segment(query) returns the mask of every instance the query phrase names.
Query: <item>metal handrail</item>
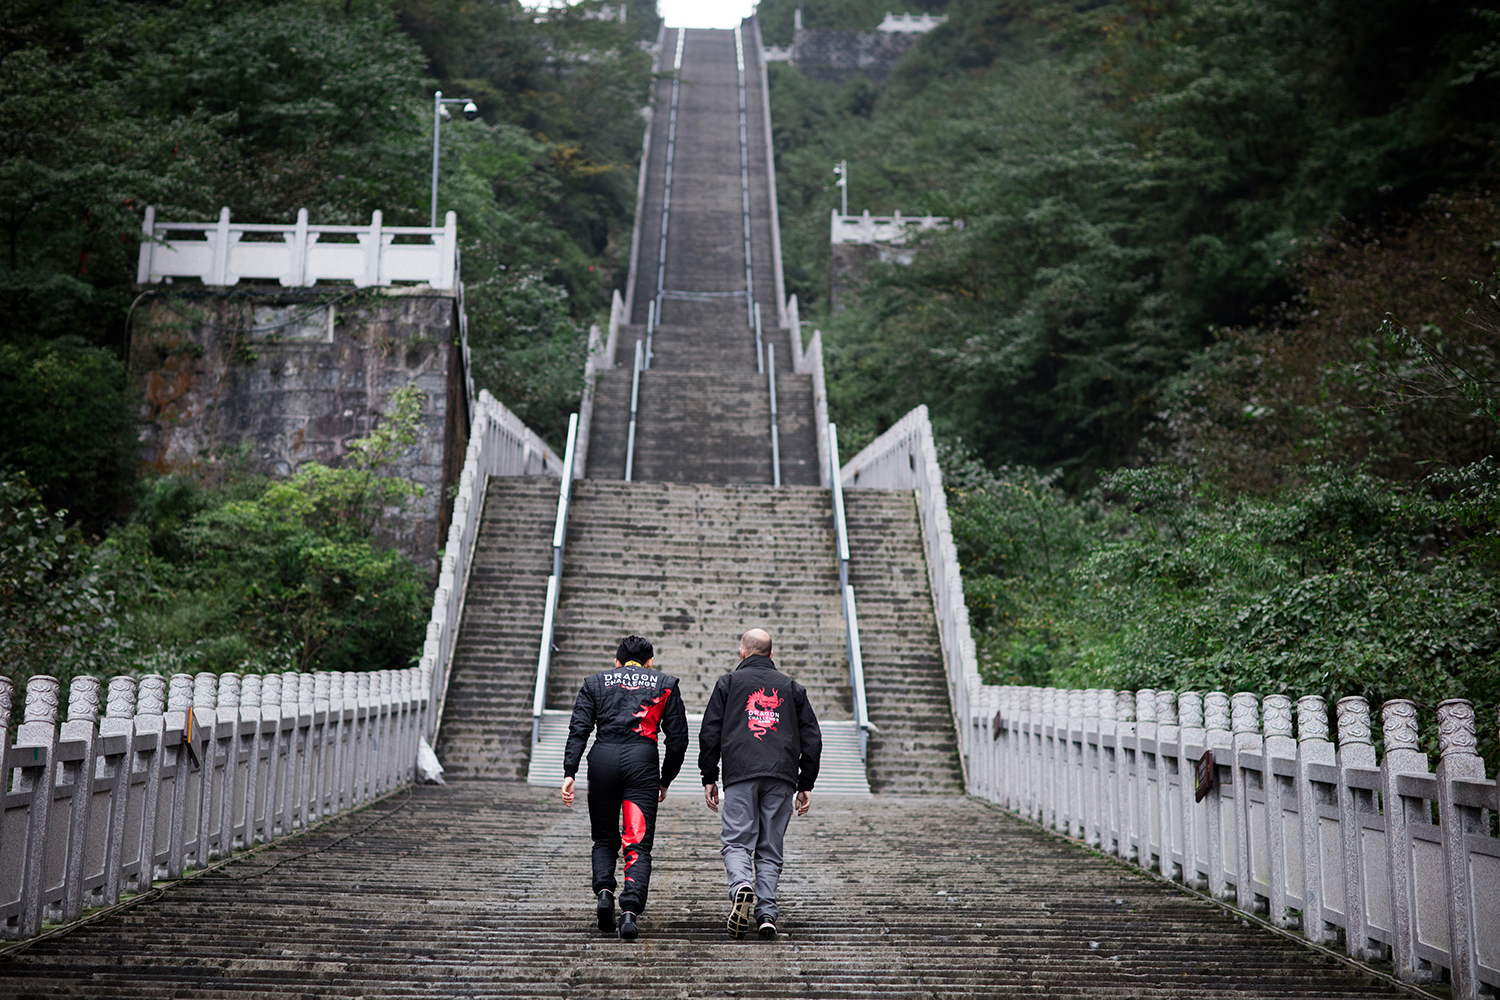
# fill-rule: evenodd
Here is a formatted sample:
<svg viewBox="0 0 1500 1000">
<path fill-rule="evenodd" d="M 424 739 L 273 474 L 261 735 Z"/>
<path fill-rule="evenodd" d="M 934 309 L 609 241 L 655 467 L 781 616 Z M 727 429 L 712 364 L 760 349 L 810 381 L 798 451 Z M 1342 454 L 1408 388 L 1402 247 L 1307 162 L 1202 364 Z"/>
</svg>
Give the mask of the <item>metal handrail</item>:
<svg viewBox="0 0 1500 1000">
<path fill-rule="evenodd" d="M 767 345 L 769 356 L 769 382 L 771 425 L 771 436 L 773 471 L 773 486 L 781 487 L 781 470 L 780 466 L 776 379 L 774 356 L 774 343 Z M 757 308 L 757 320 L 759 316 Z"/>
<path fill-rule="evenodd" d="M 637 340 L 635 345 L 629 422 L 627 440 L 627 452 L 623 481 L 632 482 L 636 432 L 639 386 L 643 363 L 643 349 L 641 341 Z"/>
<path fill-rule="evenodd" d="M 679 27 L 673 67 L 673 77 L 669 111 L 668 134 L 665 162 L 663 198 L 659 238 L 657 279 L 655 287 L 658 298 L 664 290 L 667 239 L 668 235 L 675 148 L 675 139 L 678 113 L 682 63 L 685 38 L 685 29 Z"/>
<path fill-rule="evenodd" d="M 533 702 L 533 745 L 539 738 L 542 715 L 545 708 L 546 694 L 560 585 L 568 515 L 570 506 L 580 416 L 575 413 L 570 416 L 568 434 L 552 544 L 553 550 L 553 568 L 548 580 L 544 617 Z"/>
<path fill-rule="evenodd" d="M 854 719 L 860 735 L 861 761 L 866 760 L 868 733 L 878 729 L 869 719 L 864 680 L 854 589 L 849 582 L 849 544 L 843 492 L 839 466 L 836 424 L 828 425 L 828 445 L 842 608 L 846 625 L 846 647 L 849 663 Z"/>
<path fill-rule="evenodd" d="M 758 328 L 759 325 L 754 300 L 749 187 L 747 109 L 746 101 L 745 58 L 742 30 L 737 26 L 734 31 L 737 71 L 739 144 L 741 167 L 743 240 L 745 261 L 747 320 Z"/>
<path fill-rule="evenodd" d="M 648 305 L 648 317 L 644 359 L 644 369 L 650 370 L 653 352 L 652 346 L 658 311 L 660 299 L 655 297 Z"/>
<path fill-rule="evenodd" d="M 760 374 L 766 371 L 764 360 L 763 338 L 759 303 L 755 302 L 753 306 L 753 323 L 755 334 L 757 369 Z"/>
</svg>

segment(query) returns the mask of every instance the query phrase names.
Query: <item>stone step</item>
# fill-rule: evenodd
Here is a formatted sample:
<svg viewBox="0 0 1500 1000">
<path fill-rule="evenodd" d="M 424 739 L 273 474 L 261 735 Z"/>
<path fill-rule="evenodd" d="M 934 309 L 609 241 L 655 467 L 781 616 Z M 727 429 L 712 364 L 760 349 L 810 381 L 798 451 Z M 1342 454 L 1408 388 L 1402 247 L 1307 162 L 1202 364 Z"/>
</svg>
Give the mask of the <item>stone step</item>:
<svg viewBox="0 0 1500 1000">
<path fill-rule="evenodd" d="M 668 325 L 655 328 L 651 336 L 650 370 L 709 373 L 714 372 L 758 372 L 774 358 L 779 376 L 792 374 L 793 362 L 790 332 L 775 327 L 775 311 L 762 304 L 762 356 L 757 360 L 754 330 L 743 322 L 743 317 L 731 324 L 699 327 Z M 642 325 L 622 324 L 619 329 L 614 366 L 629 370 L 633 364 L 635 342 L 639 340 L 645 350 L 648 330 Z"/>
<path fill-rule="evenodd" d="M 969 798 L 958 796 L 839 796 L 813 791 L 811 812 L 790 822 L 780 889 L 781 935 L 772 941 L 728 939 L 723 927 L 728 902 L 719 848 L 720 820 L 694 794 L 670 795 L 658 813 L 651 893 L 637 942 L 623 942 L 596 930 L 589 888 L 589 825 L 585 803 L 563 808 L 555 790 L 515 782 L 456 780 L 445 787 L 419 786 L 210 873 L 164 888 L 162 896 L 29 946 L 5 959 L 0 998 L 77 997 L 122 1000 L 342 997 L 445 998 L 704 997 L 931 1000 L 1043 994 L 1062 998 L 1361 998 L 1402 995 L 1316 952 L 1242 922 L 1226 911 Z M 699 781 L 689 770 L 679 780 L 685 792 Z"/>
<path fill-rule="evenodd" d="M 654 370 L 642 373 L 638 398 L 633 479 L 640 482 L 659 481 L 722 485 L 772 482 L 771 426 L 768 377 L 754 373 L 690 373 Z M 811 375 L 778 375 L 778 428 L 782 484 L 815 486 L 820 484 Z M 600 372 L 595 382 L 595 399 L 586 474 L 589 479 L 623 479 L 626 459 L 632 373 L 624 368 Z"/>
</svg>

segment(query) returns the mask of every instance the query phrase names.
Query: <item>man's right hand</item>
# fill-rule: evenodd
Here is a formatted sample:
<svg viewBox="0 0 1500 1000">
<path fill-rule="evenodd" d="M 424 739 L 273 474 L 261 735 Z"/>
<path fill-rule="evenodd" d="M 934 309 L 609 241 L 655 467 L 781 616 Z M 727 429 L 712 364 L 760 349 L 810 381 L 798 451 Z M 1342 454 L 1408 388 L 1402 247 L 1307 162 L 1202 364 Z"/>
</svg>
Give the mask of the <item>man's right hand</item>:
<svg viewBox="0 0 1500 1000">
<path fill-rule="evenodd" d="M 719 791 L 716 783 L 704 784 L 704 795 L 706 804 L 709 809 L 716 813 L 719 811 Z"/>
<path fill-rule="evenodd" d="M 561 791 L 561 797 L 565 806 L 571 807 L 575 800 L 575 778 L 570 776 L 564 779 Z"/>
</svg>

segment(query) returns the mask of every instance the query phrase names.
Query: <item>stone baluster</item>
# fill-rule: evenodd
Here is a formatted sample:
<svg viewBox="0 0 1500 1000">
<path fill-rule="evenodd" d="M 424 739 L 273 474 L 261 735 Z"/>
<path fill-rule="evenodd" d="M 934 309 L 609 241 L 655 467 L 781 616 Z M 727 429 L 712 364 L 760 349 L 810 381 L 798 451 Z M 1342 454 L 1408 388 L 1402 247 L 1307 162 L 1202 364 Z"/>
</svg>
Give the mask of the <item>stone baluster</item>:
<svg viewBox="0 0 1500 1000">
<path fill-rule="evenodd" d="M 1149 869 L 1156 867 L 1160 870 L 1160 843 L 1158 830 L 1154 829 L 1158 811 L 1157 797 L 1159 780 L 1157 753 L 1158 728 L 1156 718 L 1156 691 L 1142 688 L 1136 692 L 1135 706 L 1137 715 L 1135 749 L 1136 771 L 1133 791 L 1136 797 L 1135 823 L 1137 856 L 1142 867 Z"/>
<path fill-rule="evenodd" d="M 374 786 L 372 780 L 378 754 L 378 734 L 376 730 L 376 711 L 371 699 L 371 676 L 367 671 L 357 674 L 357 698 L 362 744 L 358 770 L 355 776 L 356 804 L 362 804 L 371 798 Z"/>
<path fill-rule="evenodd" d="M 1393 699 L 1385 702 L 1381 711 L 1384 748 L 1384 758 L 1381 770 L 1381 791 L 1386 828 L 1386 863 L 1388 867 L 1391 914 L 1392 961 L 1397 976 L 1405 982 L 1432 982 L 1431 967 L 1417 957 L 1416 927 L 1413 917 L 1419 889 L 1414 883 L 1411 862 L 1413 851 L 1411 819 L 1423 819 L 1421 812 L 1426 803 L 1421 800 L 1409 801 L 1401 795 L 1397 776 L 1404 773 L 1429 774 L 1428 756 L 1421 751 L 1416 703 L 1406 699 Z"/>
<path fill-rule="evenodd" d="M 1099 801 L 1100 850 L 1109 854 L 1116 853 L 1118 835 L 1118 790 L 1116 778 L 1118 767 L 1118 746 L 1115 690 L 1101 688 L 1098 693 L 1099 733 Z"/>
<path fill-rule="evenodd" d="M 306 750 L 299 712 L 300 676 L 298 671 L 284 671 L 281 675 L 281 729 L 283 744 L 284 773 L 278 809 L 282 825 L 279 834 L 286 834 L 301 826 L 302 820 L 298 804 L 301 794 L 302 763 Z"/>
<path fill-rule="evenodd" d="M 120 898 L 126 843 L 126 825 L 129 808 L 131 756 L 134 733 L 134 720 L 137 696 L 137 680 L 127 676 L 117 676 L 110 679 L 107 690 L 105 716 L 99 723 L 100 748 L 96 774 L 96 788 L 101 782 L 108 786 L 107 805 L 101 803 L 109 817 L 105 856 L 103 894 L 99 904 L 107 906 L 114 905 Z"/>
<path fill-rule="evenodd" d="M 61 883 L 62 894 L 54 905 L 44 907 L 44 919 L 72 921 L 81 915 L 84 904 L 85 867 L 94 792 L 95 762 L 98 749 L 97 726 L 101 688 L 99 679 L 89 676 L 77 676 L 70 681 L 67 716 L 61 727 L 59 745 L 70 744 L 70 752 L 75 745 L 83 751 L 75 759 L 61 762 L 54 775 L 57 785 L 71 788 L 72 793 L 66 801 L 68 809 L 66 855 L 58 860 L 62 862 L 62 871 L 48 871 L 44 879 L 48 895 Z M 54 809 L 61 804 L 54 800 Z"/>
<path fill-rule="evenodd" d="M 1130 691 L 1120 690 L 1115 692 L 1116 740 L 1115 799 L 1117 813 L 1115 825 L 1117 834 L 1116 849 L 1119 857 L 1132 862 L 1138 862 L 1136 815 L 1138 807 L 1138 794 L 1135 787 L 1138 762 L 1135 757 L 1137 748 L 1135 693 Z"/>
<path fill-rule="evenodd" d="M 242 678 L 238 673 L 226 672 L 218 677 L 214 738 L 216 811 L 212 819 L 211 856 L 227 856 L 232 850 L 237 801 L 244 793 L 242 773 L 239 766 L 241 698 Z"/>
<path fill-rule="evenodd" d="M 297 802 L 297 808 L 301 823 L 305 826 L 316 819 L 316 773 L 320 762 L 319 749 L 320 734 L 315 715 L 315 692 L 316 680 L 314 674 L 305 672 L 297 674 L 298 686 L 298 719 L 302 749 Z"/>
<path fill-rule="evenodd" d="M 262 678 L 260 739 L 265 759 L 257 812 L 257 838 L 268 842 L 281 834 L 284 825 L 281 810 L 285 777 L 285 758 L 287 747 L 282 724 L 282 676 L 278 673 L 267 673 Z"/>
<path fill-rule="evenodd" d="M 1079 689 L 1068 689 L 1065 694 L 1064 740 L 1066 769 L 1064 786 L 1066 815 L 1066 831 L 1070 837 L 1084 838 L 1083 753 L 1083 691 Z"/>
<path fill-rule="evenodd" d="M 1346 921 L 1345 934 L 1348 953 L 1357 958 L 1378 957 L 1378 948 L 1373 951 L 1367 938 L 1368 914 L 1363 888 L 1361 813 L 1375 812 L 1373 796 L 1355 776 L 1357 772 L 1374 770 L 1376 762 L 1371 736 L 1370 709 L 1364 697 L 1353 696 L 1341 699 L 1337 705 L 1340 826 L 1343 850 L 1342 858 Z"/>
<path fill-rule="evenodd" d="M 1188 691 L 1177 695 L 1177 709 L 1179 724 L 1179 749 L 1181 765 L 1180 803 L 1183 870 L 1182 879 L 1185 884 L 1200 890 L 1207 889 L 1207 853 L 1206 810 L 1200 805 L 1196 793 L 1196 765 L 1206 750 L 1206 731 L 1204 723 L 1203 698 L 1200 692 Z"/>
<path fill-rule="evenodd" d="M 343 707 L 344 754 L 340 779 L 342 804 L 341 808 L 346 810 L 354 807 L 357 802 L 356 783 L 363 751 L 363 733 L 359 721 L 358 678 L 355 672 L 344 672 L 341 676 Z"/>
<path fill-rule="evenodd" d="M 1165 878 L 1181 881 L 1185 857 L 1181 834 L 1181 823 L 1175 818 L 1180 814 L 1181 798 L 1180 788 L 1185 772 L 1181 759 L 1180 728 L 1178 721 L 1177 692 L 1168 690 L 1158 690 L 1155 699 L 1155 712 L 1157 720 L 1158 770 L 1159 779 L 1157 805 L 1161 872 Z"/>
<path fill-rule="evenodd" d="M 332 711 L 332 674 L 327 671 L 319 671 L 313 674 L 313 714 L 318 734 L 317 766 L 314 777 L 313 817 L 327 816 L 337 811 L 331 778 L 333 766 L 337 758 L 337 740 L 338 724 Z"/>
<path fill-rule="evenodd" d="M 189 843 L 196 833 L 196 806 L 192 795 L 198 787 L 199 775 L 188 751 L 187 728 L 193 690 L 193 677 L 184 673 L 176 673 L 168 677 L 167 709 L 164 721 L 164 748 L 168 755 L 163 762 L 163 780 L 171 779 L 171 809 L 169 825 L 165 833 L 168 849 L 165 877 L 173 879 L 180 878 L 185 870 Z"/>
<path fill-rule="evenodd" d="M 1232 833 L 1233 815 L 1226 816 L 1221 789 L 1222 776 L 1232 771 L 1232 742 L 1230 700 L 1226 692 L 1214 691 L 1207 694 L 1204 701 L 1206 751 L 1212 752 L 1214 760 L 1214 784 L 1205 797 L 1203 811 L 1207 829 L 1207 853 L 1210 894 L 1217 898 L 1227 898 L 1229 881 L 1226 866 L 1226 854 L 1232 858 L 1233 843 L 1226 845 L 1225 825 L 1229 825 Z"/>
<path fill-rule="evenodd" d="M 243 760 L 236 800 L 236 812 L 231 843 L 235 850 L 254 845 L 256 837 L 256 806 L 263 780 L 261 765 L 261 730 L 263 686 L 264 677 L 259 674 L 251 673 L 243 676 L 241 683 L 236 757 Z"/>
<path fill-rule="evenodd" d="M 386 670 L 376 672 L 376 678 L 372 680 L 372 687 L 378 682 L 381 725 L 381 750 L 377 775 L 380 795 L 390 790 L 396 747 L 395 721 L 392 710 L 391 672 Z"/>
<path fill-rule="evenodd" d="M 1268 870 L 1268 916 L 1280 927 L 1295 927 L 1296 919 L 1292 911 L 1301 908 L 1290 901 L 1295 898 L 1300 902 L 1302 873 L 1300 837 L 1287 838 L 1289 816 L 1302 817 L 1295 790 L 1296 741 L 1293 737 L 1292 703 L 1288 696 L 1277 694 L 1263 697 L 1261 707 L 1263 738 L 1263 778 L 1266 803 L 1264 826 L 1260 833 L 1264 840 Z"/>
<path fill-rule="evenodd" d="M 1446 870 L 1450 969 L 1454 996 L 1468 998 L 1480 995 L 1478 937 L 1483 933 L 1492 943 L 1496 933 L 1493 927 L 1478 925 L 1475 902 L 1490 892 L 1476 893 L 1473 883 L 1476 874 L 1465 839 L 1471 836 L 1488 836 L 1489 820 L 1481 808 L 1461 804 L 1454 785 L 1460 781 L 1484 782 L 1485 764 L 1477 752 L 1477 730 L 1473 705 L 1465 699 L 1447 699 L 1438 705 L 1440 756 L 1437 773 L 1439 819 L 1441 824 L 1444 866 Z"/>
<path fill-rule="evenodd" d="M 57 678 L 46 675 L 34 675 L 27 680 L 23 720 L 18 730 L 13 759 L 19 758 L 18 774 L 14 778 L 9 797 L 22 793 L 30 798 L 23 850 L 14 851 L 6 844 L 12 857 L 22 857 L 20 937 L 29 937 L 40 931 L 45 859 L 45 840 L 53 795 L 51 773 L 58 742 L 57 730 L 60 684 Z"/>
<path fill-rule="evenodd" d="M 158 865 L 164 873 L 167 854 L 157 820 L 162 809 L 164 718 L 166 710 L 167 679 L 158 673 L 141 677 L 138 683 L 136 713 L 133 723 L 135 738 L 134 769 L 142 774 L 142 796 L 139 868 L 126 887 L 133 892 L 145 891 L 157 876 Z"/>
<path fill-rule="evenodd" d="M 1232 858 L 1235 866 L 1235 904 L 1248 913 L 1255 909 L 1257 879 L 1269 879 L 1262 857 L 1257 858 L 1257 831 L 1264 844 L 1264 831 L 1253 830 L 1250 785 L 1246 770 L 1258 770 L 1264 783 L 1262 739 L 1260 733 L 1259 697 L 1249 692 L 1237 692 L 1231 698 L 1232 754 L 1231 804 L 1233 819 L 1233 845 L 1226 836 L 1225 851 L 1226 859 Z"/>
<path fill-rule="evenodd" d="M 1090 688 L 1083 692 L 1082 761 L 1083 781 L 1083 838 L 1088 845 L 1097 848 L 1101 840 L 1100 790 L 1101 770 L 1099 688 Z"/>
<path fill-rule="evenodd" d="M 1336 766 L 1335 748 L 1329 737 L 1327 705 L 1321 696 L 1309 695 L 1298 699 L 1297 706 L 1297 798 L 1302 818 L 1301 830 L 1303 871 L 1302 933 L 1311 941 L 1324 944 L 1332 940 L 1336 933 L 1325 913 L 1325 875 L 1323 865 L 1320 807 L 1321 799 L 1314 774 Z M 1341 871 L 1327 873 L 1326 878 L 1335 882 L 1343 876 Z"/>
<path fill-rule="evenodd" d="M 194 676 L 193 705 L 189 716 L 192 720 L 192 742 L 198 749 L 201 768 L 198 800 L 196 850 L 188 857 L 188 864 L 202 868 L 215 853 L 213 839 L 218 818 L 217 807 L 221 792 L 218 779 L 218 746 L 216 738 L 218 676 L 210 671 L 201 671 Z"/>
</svg>

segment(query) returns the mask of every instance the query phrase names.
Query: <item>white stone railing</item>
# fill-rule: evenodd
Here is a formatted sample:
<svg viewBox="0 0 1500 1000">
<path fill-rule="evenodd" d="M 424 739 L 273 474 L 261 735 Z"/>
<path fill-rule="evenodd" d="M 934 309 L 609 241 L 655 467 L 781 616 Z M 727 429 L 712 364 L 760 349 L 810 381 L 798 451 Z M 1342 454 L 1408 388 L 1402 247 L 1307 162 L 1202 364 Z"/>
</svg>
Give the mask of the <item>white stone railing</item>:
<svg viewBox="0 0 1500 1000">
<path fill-rule="evenodd" d="M 103 718 L 99 717 L 101 681 L 81 676 L 69 684 L 66 718 L 59 720 L 60 683 L 52 676 L 28 679 L 24 714 L 13 745 L 4 739 L 3 813 L 0 817 L 0 935 L 30 938 L 48 921 L 73 921 L 88 907 L 114 905 L 124 893 L 145 891 L 156 878 L 179 878 L 185 871 L 363 804 L 413 780 L 420 740 L 435 741 L 488 477 L 562 474 L 563 461 L 486 391 L 474 406 L 471 434 L 420 665 L 399 671 L 147 676 L 111 678 Z M 9 732 L 12 685 L 0 677 L 0 733 Z"/>
<path fill-rule="evenodd" d="M 1455 996 L 1467 1000 L 1500 988 L 1500 844 L 1492 819 L 1500 810 L 1500 796 L 1476 751 L 1476 721 L 1469 701 L 1447 700 L 1436 709 L 1441 756 L 1434 774 L 1422 749 L 1416 703 L 1399 698 L 1381 709 L 1384 757 L 1377 761 L 1368 703 L 1361 697 L 1342 698 L 1337 706 L 1336 742 L 1330 738 L 1329 713 L 1321 696 L 1299 699 L 1293 738 L 1293 702 L 1285 695 L 1209 692 L 1070 690 L 974 685 L 968 703 L 969 788 L 972 792 L 1060 833 L 1200 890 L 1323 945 L 1339 944 L 1355 959 L 1392 962 L 1395 976 L 1409 983 L 1438 983 L 1447 975 Z"/>
<path fill-rule="evenodd" d="M 113 677 L 108 684 L 103 718 L 99 717 L 101 682 L 94 677 L 78 676 L 69 685 L 66 717 L 59 723 L 60 683 L 51 676 L 33 676 L 27 682 L 24 713 L 14 744 L 6 747 L 3 821 L 0 825 L 0 934 L 27 938 L 41 931 L 43 921 L 72 921 L 87 907 L 114 905 L 124 893 L 145 891 L 155 879 L 173 879 L 237 850 L 294 832 L 322 818 L 354 808 L 411 781 L 422 731 L 431 706 L 423 668 L 362 673 L 185 674 Z M 10 722 L 13 689 L 0 677 L 0 733 Z"/>
<path fill-rule="evenodd" d="M 310 287 L 320 280 L 350 281 L 357 287 L 388 286 L 395 282 L 425 283 L 437 290 L 455 290 L 459 275 L 455 212 L 448 212 L 444 227 L 386 227 L 378 210 L 368 226 L 309 226 L 307 209 L 299 210 L 295 225 L 231 223 L 229 208 L 223 208 L 216 223 L 158 222 L 153 205 L 145 210 L 136 283 L 143 285 L 177 277 L 197 278 L 208 286 L 232 286 L 244 279 L 277 279 L 285 287 Z M 201 238 L 169 238 L 171 234 L 202 233 Z M 416 242 L 395 242 L 398 237 Z"/>
<path fill-rule="evenodd" d="M 927 13 L 916 15 L 908 13 L 895 14 L 887 11 L 881 24 L 877 27 L 878 31 L 894 33 L 923 33 L 928 32 L 947 21 L 947 14 L 935 15 Z"/>
<path fill-rule="evenodd" d="M 435 709 L 428 717 L 426 736 L 435 746 L 437 729 L 445 702 L 446 688 L 459 629 L 472 559 L 478 535 L 488 480 L 492 476 L 563 476 L 563 459 L 486 390 L 481 390 L 474 410 L 468 445 L 455 499 L 420 665 L 431 684 L 430 696 Z"/>
<path fill-rule="evenodd" d="M 913 231 L 923 231 L 935 229 L 962 228 L 962 222 L 943 217 L 925 216 L 903 216 L 899 211 L 888 217 L 872 217 L 867 210 L 860 216 L 845 216 L 834 210 L 831 215 L 831 244 L 875 244 L 902 245 Z"/>
<path fill-rule="evenodd" d="M 963 722 L 969 717 L 969 692 L 979 681 L 977 661 L 938 461 L 926 405 L 917 407 L 843 466 L 841 476 L 844 486 L 851 488 L 911 489 L 915 491 L 930 583 L 952 706 L 960 742 L 960 758 L 968 781 L 970 727 Z"/>
</svg>

